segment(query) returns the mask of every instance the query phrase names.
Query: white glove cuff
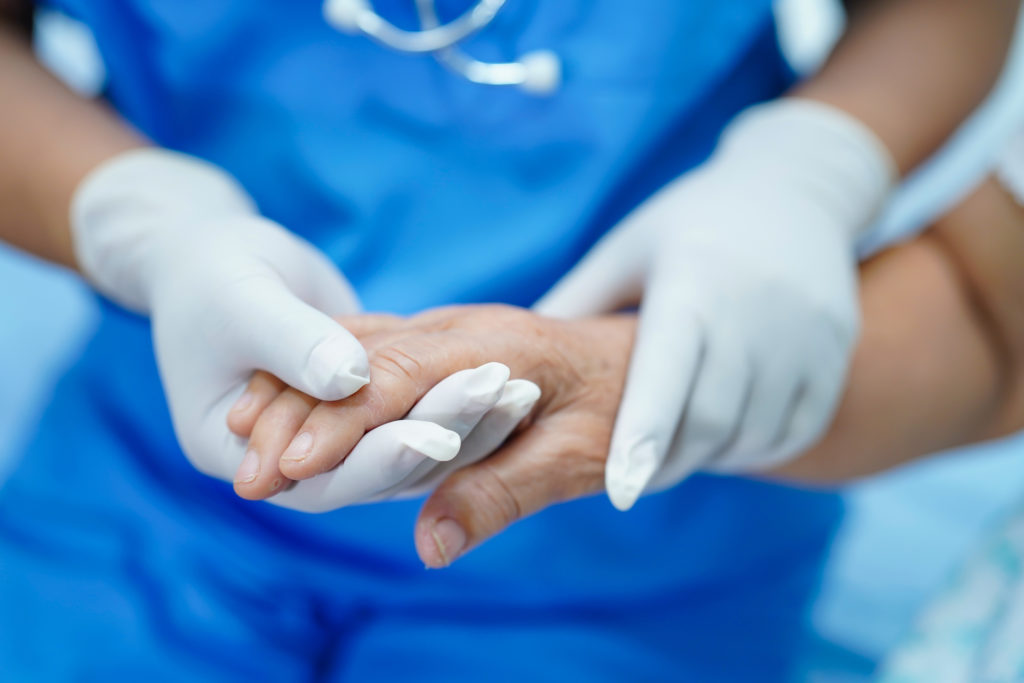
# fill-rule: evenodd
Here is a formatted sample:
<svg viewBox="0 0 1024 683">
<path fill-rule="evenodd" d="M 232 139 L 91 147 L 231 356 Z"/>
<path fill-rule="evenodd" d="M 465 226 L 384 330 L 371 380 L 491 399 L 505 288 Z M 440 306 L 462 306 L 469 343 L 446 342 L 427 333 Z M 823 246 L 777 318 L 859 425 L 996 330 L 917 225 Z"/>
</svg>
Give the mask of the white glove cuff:
<svg viewBox="0 0 1024 683">
<path fill-rule="evenodd" d="M 235 179 L 214 165 L 187 155 L 155 148 L 147 148 L 124 153 L 101 164 L 87 175 L 75 192 L 70 206 L 70 227 L 75 253 L 81 272 L 102 293 L 130 310 L 148 313 L 147 292 L 144 284 L 156 245 L 165 232 L 198 222 L 209 224 L 210 219 L 256 213 L 255 203 Z"/>
<path fill-rule="evenodd" d="M 852 116 L 833 106 L 803 98 L 783 98 L 746 110 L 726 130 L 714 161 L 731 160 L 747 166 L 748 172 L 757 174 L 762 182 L 799 191 L 812 188 L 815 196 L 828 203 L 829 213 L 849 228 L 851 243 L 869 229 L 872 221 L 882 209 L 899 178 L 898 169 L 889 151 L 871 129 Z"/>
<path fill-rule="evenodd" d="M 996 174 L 997 179 L 1022 207 L 1024 207 L 1024 130 L 1011 141 L 997 165 Z"/>
</svg>

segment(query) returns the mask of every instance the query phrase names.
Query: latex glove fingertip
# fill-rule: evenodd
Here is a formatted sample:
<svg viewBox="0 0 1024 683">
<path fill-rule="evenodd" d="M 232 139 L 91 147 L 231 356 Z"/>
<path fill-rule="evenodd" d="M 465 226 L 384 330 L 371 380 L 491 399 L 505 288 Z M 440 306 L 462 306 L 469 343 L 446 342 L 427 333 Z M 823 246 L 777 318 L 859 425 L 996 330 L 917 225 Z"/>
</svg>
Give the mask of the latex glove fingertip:
<svg viewBox="0 0 1024 683">
<path fill-rule="evenodd" d="M 405 420 L 398 438 L 401 443 L 408 448 L 438 462 L 444 462 L 452 460 L 458 453 L 461 446 L 461 439 L 457 433 L 431 422 L 414 420 Z"/>
<path fill-rule="evenodd" d="M 628 448 L 613 448 L 606 466 L 606 489 L 611 502 L 619 511 L 627 511 L 633 507 L 658 469 L 660 461 L 658 457 L 656 444 L 649 440 L 643 440 Z"/>
</svg>

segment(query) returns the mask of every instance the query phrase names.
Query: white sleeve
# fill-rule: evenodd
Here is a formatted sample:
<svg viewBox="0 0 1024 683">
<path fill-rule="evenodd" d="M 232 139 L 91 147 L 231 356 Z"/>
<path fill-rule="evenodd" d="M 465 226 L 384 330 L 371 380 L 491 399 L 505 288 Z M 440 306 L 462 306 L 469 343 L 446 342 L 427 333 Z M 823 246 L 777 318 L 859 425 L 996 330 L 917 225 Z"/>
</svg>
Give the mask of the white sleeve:
<svg viewBox="0 0 1024 683">
<path fill-rule="evenodd" d="M 1018 203 L 1024 206 L 1024 129 L 1017 136 L 1013 138 L 1002 155 L 996 169 L 996 176 L 1002 185 L 1014 196 Z"/>
</svg>

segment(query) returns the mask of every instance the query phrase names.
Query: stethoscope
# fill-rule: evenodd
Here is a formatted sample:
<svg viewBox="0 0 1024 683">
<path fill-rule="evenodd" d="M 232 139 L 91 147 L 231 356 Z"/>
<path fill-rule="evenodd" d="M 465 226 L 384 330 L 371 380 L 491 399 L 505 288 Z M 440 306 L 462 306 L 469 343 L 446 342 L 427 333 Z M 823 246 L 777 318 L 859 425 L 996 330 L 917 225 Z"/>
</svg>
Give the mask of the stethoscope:
<svg viewBox="0 0 1024 683">
<path fill-rule="evenodd" d="M 507 0 L 480 0 L 470 9 L 456 19 L 446 24 L 439 23 L 435 8 L 435 0 L 414 0 L 422 30 L 410 31 L 400 29 L 376 13 L 371 5 L 371 0 L 325 0 L 324 15 L 330 25 L 343 32 L 351 34 L 363 34 L 392 49 L 413 54 L 431 53 L 439 63 L 470 81 L 479 84 L 515 86 L 530 94 L 545 95 L 557 90 L 561 82 L 561 59 L 550 50 L 537 50 L 524 54 L 514 61 L 502 63 L 484 62 L 471 57 L 457 47 L 460 42 L 489 25 Z"/>
</svg>

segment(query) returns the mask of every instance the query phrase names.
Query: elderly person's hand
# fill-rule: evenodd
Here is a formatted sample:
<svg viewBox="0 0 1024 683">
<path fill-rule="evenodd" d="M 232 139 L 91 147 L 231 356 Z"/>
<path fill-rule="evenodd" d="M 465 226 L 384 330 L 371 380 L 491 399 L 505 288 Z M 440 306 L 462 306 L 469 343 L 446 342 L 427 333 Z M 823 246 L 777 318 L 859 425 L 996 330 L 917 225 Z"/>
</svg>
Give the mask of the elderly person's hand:
<svg viewBox="0 0 1024 683">
<path fill-rule="evenodd" d="M 371 383 L 350 399 L 318 403 L 264 375 L 253 380 L 254 408 L 246 414 L 233 416 L 233 429 L 243 435 L 254 434 L 250 444 L 265 463 L 278 462 L 282 473 L 290 479 L 309 479 L 337 466 L 366 434 L 380 425 L 402 418 L 427 391 L 454 372 L 498 360 L 510 367 L 512 376 L 536 382 L 542 392 L 528 426 L 487 459 L 463 464 L 438 486 L 422 510 L 416 531 L 416 546 L 426 565 L 440 568 L 518 519 L 555 503 L 597 493 L 603 489 L 605 463 L 614 417 L 619 405 L 635 327 L 635 317 L 629 315 L 558 321 L 506 306 L 473 306 L 435 310 L 407 320 L 386 316 L 349 317 L 340 321 L 363 342 L 371 361 Z M 263 419 L 287 430 L 270 430 L 271 438 L 257 439 Z M 323 476 L 343 475 L 344 466 Z"/>
</svg>

